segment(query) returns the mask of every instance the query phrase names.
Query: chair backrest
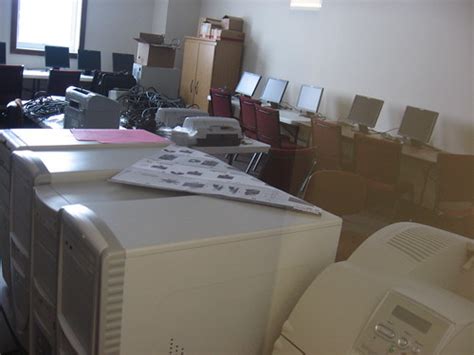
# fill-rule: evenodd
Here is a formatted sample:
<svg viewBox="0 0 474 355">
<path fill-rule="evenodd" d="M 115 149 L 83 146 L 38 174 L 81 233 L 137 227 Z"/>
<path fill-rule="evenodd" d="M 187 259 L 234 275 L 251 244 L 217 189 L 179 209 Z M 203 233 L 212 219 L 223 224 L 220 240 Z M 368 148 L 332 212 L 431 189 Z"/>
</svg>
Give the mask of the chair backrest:
<svg viewBox="0 0 474 355">
<path fill-rule="evenodd" d="M 439 153 L 437 160 L 438 175 L 437 192 L 437 203 L 442 202 L 453 202 L 457 201 L 462 202 L 474 202 L 474 155 L 470 155 L 443 153 Z"/>
<path fill-rule="evenodd" d="M 79 86 L 80 82 L 81 71 L 57 70 L 54 69 L 50 71 L 47 89 L 47 94 L 52 95 L 65 96 L 66 89 L 70 86 Z"/>
<path fill-rule="evenodd" d="M 386 184 L 395 185 L 398 181 L 400 167 L 401 149 L 402 147 L 400 143 L 383 139 L 374 138 L 360 134 L 356 134 L 354 138 L 354 158 L 355 172 L 371 180 Z"/>
<path fill-rule="evenodd" d="M 338 170 L 322 170 L 313 174 L 309 181 L 305 192 L 304 199 L 309 202 L 339 216 L 358 213 L 365 208 L 367 196 L 367 184 L 365 178 L 359 175 L 349 172 Z"/>
<path fill-rule="evenodd" d="M 270 145 L 274 148 L 280 148 L 281 146 L 280 124 L 279 115 L 279 111 L 266 107 L 259 106 L 255 106 L 257 123 L 257 139 L 262 142 Z"/>
<path fill-rule="evenodd" d="M 17 98 L 21 98 L 23 86 L 23 69 L 24 69 L 22 65 L 0 65 L 0 106 L 5 106 L 11 101 Z"/>
<path fill-rule="evenodd" d="M 317 151 L 317 156 L 316 160 L 318 171 L 319 169 L 330 170 L 337 170 L 341 169 L 342 150 L 341 145 L 342 141 L 341 126 L 333 122 L 324 121 L 320 119 L 316 118 L 312 120 L 312 145 Z"/>
<path fill-rule="evenodd" d="M 233 118 L 232 109 L 232 104 L 231 100 L 232 98 L 232 94 L 223 89 L 211 88 L 210 92 L 213 114 L 215 116 Z"/>
<path fill-rule="evenodd" d="M 280 189 L 296 196 L 299 192 L 302 185 L 311 171 L 315 157 L 315 152 L 314 148 L 293 149 L 287 149 L 271 148 L 264 166 L 263 167 L 259 177 L 263 181 L 270 185 Z"/>
<path fill-rule="evenodd" d="M 257 128 L 256 109 L 256 105 L 260 105 L 260 101 L 249 98 L 244 96 L 239 96 L 240 104 L 240 119 L 245 135 L 256 140 L 257 136 Z"/>
</svg>

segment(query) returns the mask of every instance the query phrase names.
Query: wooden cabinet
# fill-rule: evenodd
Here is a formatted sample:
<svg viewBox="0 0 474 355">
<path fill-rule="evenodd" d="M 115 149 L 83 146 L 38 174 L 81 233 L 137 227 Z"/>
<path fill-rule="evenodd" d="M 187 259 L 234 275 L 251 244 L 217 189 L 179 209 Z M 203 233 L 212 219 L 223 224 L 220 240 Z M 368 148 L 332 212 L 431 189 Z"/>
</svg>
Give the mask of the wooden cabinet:
<svg viewBox="0 0 474 355">
<path fill-rule="evenodd" d="M 184 100 L 187 105 L 197 105 L 201 110 L 208 111 L 208 102 L 207 98 L 211 87 L 226 87 L 234 91 L 240 77 L 240 71 L 242 58 L 243 42 L 232 40 L 223 40 L 215 41 L 191 37 L 186 37 L 184 44 L 183 64 L 181 77 L 180 90 L 180 95 Z"/>
</svg>

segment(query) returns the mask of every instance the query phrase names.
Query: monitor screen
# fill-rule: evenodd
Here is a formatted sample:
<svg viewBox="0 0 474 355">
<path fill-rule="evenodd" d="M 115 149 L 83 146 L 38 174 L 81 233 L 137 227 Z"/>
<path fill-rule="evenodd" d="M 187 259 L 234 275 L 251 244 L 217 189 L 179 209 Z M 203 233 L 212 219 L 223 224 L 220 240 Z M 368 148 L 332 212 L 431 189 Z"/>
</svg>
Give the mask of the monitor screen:
<svg viewBox="0 0 474 355">
<path fill-rule="evenodd" d="M 423 143 L 428 143 L 430 139 L 439 114 L 436 112 L 408 106 L 407 107 L 403 117 L 401 125 L 398 132 L 399 135 L 405 137 L 410 138 Z"/>
<path fill-rule="evenodd" d="M 261 100 L 267 101 L 272 103 L 279 104 L 281 101 L 285 92 L 286 88 L 288 84 L 288 81 L 279 79 L 269 78 L 264 89 L 264 91 L 261 97 Z"/>
<path fill-rule="evenodd" d="M 251 97 L 252 97 L 261 79 L 261 76 L 253 73 L 247 72 L 243 72 L 243 73 L 239 82 L 235 90 L 235 92 Z"/>
<path fill-rule="evenodd" d="M 45 46 L 45 66 L 53 68 L 69 68 L 70 65 L 69 60 L 69 48 L 65 47 L 49 46 Z"/>
<path fill-rule="evenodd" d="M 84 50 L 80 49 L 78 52 L 78 69 L 89 71 L 96 70 L 101 70 L 101 55 L 100 51 L 88 50 Z"/>
<path fill-rule="evenodd" d="M 296 107 L 300 110 L 314 113 L 318 112 L 319 107 L 321 99 L 324 89 L 320 87 L 306 85 L 302 85 L 300 91 Z"/>
<path fill-rule="evenodd" d="M 373 128 L 375 126 L 383 105 L 385 101 L 377 99 L 363 96 L 359 95 L 356 95 L 353 102 L 349 115 L 348 120 L 353 122 L 364 126 Z"/>
<path fill-rule="evenodd" d="M 6 64 L 6 43 L 4 42 L 0 42 L 0 64 Z"/>
<path fill-rule="evenodd" d="M 113 53 L 113 71 L 116 72 L 122 72 L 124 71 L 128 73 L 132 73 L 134 60 L 134 56 L 133 54 Z"/>
</svg>

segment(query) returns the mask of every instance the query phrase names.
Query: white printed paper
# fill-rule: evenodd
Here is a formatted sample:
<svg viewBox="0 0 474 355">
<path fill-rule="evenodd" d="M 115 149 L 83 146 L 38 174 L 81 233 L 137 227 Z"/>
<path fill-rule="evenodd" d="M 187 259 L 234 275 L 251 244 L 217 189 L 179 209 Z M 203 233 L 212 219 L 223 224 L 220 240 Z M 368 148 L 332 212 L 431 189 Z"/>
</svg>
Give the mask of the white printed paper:
<svg viewBox="0 0 474 355">
<path fill-rule="evenodd" d="M 192 193 L 216 196 L 302 211 L 319 215 L 321 212 L 319 208 L 305 201 L 273 187 L 207 154 L 188 148 L 171 145 L 151 157 L 142 159 L 110 179 L 115 182 L 161 189 L 182 191 Z"/>
</svg>

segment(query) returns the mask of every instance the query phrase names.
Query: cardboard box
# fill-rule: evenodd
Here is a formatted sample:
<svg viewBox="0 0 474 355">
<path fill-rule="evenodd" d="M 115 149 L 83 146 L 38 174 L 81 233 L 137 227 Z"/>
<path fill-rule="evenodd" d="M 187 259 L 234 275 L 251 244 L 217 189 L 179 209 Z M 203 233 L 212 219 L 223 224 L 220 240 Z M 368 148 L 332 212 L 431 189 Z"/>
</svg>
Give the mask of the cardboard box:
<svg viewBox="0 0 474 355">
<path fill-rule="evenodd" d="M 139 42 L 138 45 L 136 63 L 146 66 L 157 67 L 170 68 L 174 68 L 175 56 L 176 48 L 171 46 L 163 45 L 157 45 L 146 43 Z"/>
<path fill-rule="evenodd" d="M 139 37 L 134 39 L 140 42 L 152 44 L 156 44 L 158 45 L 163 44 L 164 40 L 164 35 L 162 34 L 157 34 L 140 32 Z"/>
<path fill-rule="evenodd" d="M 243 25 L 244 21 L 242 18 L 230 16 L 227 15 L 223 17 L 221 21 L 223 29 L 242 32 L 243 30 Z"/>
<path fill-rule="evenodd" d="M 163 44 L 164 40 L 164 35 L 160 34 L 143 33 L 141 32 L 138 38 L 134 38 L 138 43 L 136 62 L 142 65 L 156 67 L 173 68 L 174 66 L 176 48 L 172 46 Z"/>
<path fill-rule="evenodd" d="M 211 36 L 211 30 L 214 28 L 222 28 L 221 20 L 206 17 L 202 17 L 199 21 L 197 33 L 197 37 L 201 38 L 205 38 L 209 39 Z"/>
<path fill-rule="evenodd" d="M 213 29 L 211 35 L 211 39 L 216 40 L 221 40 L 228 39 L 226 40 L 244 41 L 245 39 L 245 33 L 243 32 L 230 30 L 218 29 Z"/>
</svg>

